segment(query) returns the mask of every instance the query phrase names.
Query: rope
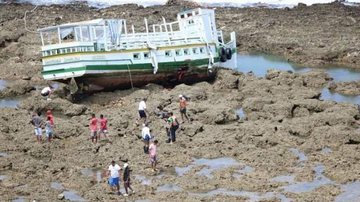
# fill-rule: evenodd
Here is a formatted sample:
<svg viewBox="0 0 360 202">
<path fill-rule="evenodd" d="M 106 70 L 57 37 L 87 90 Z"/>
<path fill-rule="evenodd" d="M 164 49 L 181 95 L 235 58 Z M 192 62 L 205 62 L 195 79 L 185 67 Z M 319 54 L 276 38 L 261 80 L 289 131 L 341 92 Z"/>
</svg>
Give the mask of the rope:
<svg viewBox="0 0 360 202">
<path fill-rule="evenodd" d="M 133 83 L 130 69 L 128 63 L 127 65 L 129 73 L 130 80 L 132 89 L 134 88 L 133 85 Z"/>
<path fill-rule="evenodd" d="M 24 18 L 25 30 L 31 33 L 37 33 L 39 32 L 32 31 L 27 28 L 27 24 L 26 19 L 27 13 L 30 12 L 30 13 L 35 11 L 37 9 L 38 5 L 36 5 L 31 11 L 27 11 L 29 10 L 25 11 L 24 17 L 23 20 Z"/>
</svg>

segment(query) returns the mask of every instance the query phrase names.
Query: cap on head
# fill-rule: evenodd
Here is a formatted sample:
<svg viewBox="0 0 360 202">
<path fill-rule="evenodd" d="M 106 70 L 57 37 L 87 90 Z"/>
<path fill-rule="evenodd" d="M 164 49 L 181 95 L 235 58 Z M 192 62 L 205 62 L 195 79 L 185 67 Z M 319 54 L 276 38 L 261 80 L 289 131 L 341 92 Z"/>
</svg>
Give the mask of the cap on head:
<svg viewBox="0 0 360 202">
<path fill-rule="evenodd" d="M 184 96 L 180 94 L 179 97 L 180 98 L 182 98 Z"/>
<path fill-rule="evenodd" d="M 128 167 L 129 165 L 130 164 L 126 163 L 124 164 L 124 168 Z"/>
<path fill-rule="evenodd" d="M 51 110 L 47 110 L 47 114 L 51 114 L 53 112 Z"/>
<path fill-rule="evenodd" d="M 111 163 L 114 164 L 115 164 L 115 161 L 113 159 Z"/>
</svg>

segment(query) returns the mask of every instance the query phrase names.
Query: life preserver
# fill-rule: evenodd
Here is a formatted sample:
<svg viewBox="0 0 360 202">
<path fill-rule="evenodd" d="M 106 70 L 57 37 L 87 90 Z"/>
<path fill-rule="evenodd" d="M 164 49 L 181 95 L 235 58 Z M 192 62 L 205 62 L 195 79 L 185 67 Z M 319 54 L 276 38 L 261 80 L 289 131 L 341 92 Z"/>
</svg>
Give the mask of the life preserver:
<svg viewBox="0 0 360 202">
<path fill-rule="evenodd" d="M 226 59 L 230 60 L 232 57 L 232 50 L 230 48 L 226 48 L 225 52 L 226 52 L 225 56 L 226 54 Z"/>
<path fill-rule="evenodd" d="M 222 62 L 226 62 L 227 58 L 226 60 L 226 51 L 224 47 L 221 47 L 219 52 L 220 56 L 220 61 Z"/>
</svg>

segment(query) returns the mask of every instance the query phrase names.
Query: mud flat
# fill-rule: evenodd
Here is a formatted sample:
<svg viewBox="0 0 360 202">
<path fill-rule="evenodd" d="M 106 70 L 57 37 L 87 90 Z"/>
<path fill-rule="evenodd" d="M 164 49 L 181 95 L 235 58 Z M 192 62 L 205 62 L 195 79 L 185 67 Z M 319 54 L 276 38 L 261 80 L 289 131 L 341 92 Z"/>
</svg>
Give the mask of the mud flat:
<svg viewBox="0 0 360 202">
<path fill-rule="evenodd" d="M 191 200 L 244 201 L 354 201 L 358 196 L 360 173 L 359 153 L 360 135 L 360 113 L 356 104 L 337 100 L 325 99 L 323 89 L 329 87 L 334 78 L 329 74 L 321 70 L 298 72 L 269 70 L 262 76 L 229 70 L 220 70 L 214 83 L 199 83 L 191 86 L 179 85 L 172 90 L 151 84 L 139 89 L 97 93 L 75 104 L 63 99 L 62 84 L 49 102 L 39 96 L 40 88 L 50 83 L 42 81 L 39 49 L 40 45 L 38 35 L 24 30 L 23 12 L 33 9 L 32 5 L 16 4 L 0 5 L 0 98 L 17 102 L 2 102 L 6 107 L 0 107 L 0 193 L 2 200 L 45 201 L 75 200 L 98 201 L 111 201 L 123 198 L 110 193 L 102 173 L 112 159 L 119 161 L 128 160 L 133 172 L 132 180 L 136 193 L 128 198 L 132 201 L 187 201 Z M 345 7 L 336 3 L 327 5 L 299 6 L 293 9 L 278 9 L 250 8 L 237 9 L 217 8 L 217 22 L 227 30 L 237 30 L 240 51 L 264 51 L 280 55 L 302 64 L 314 65 L 337 62 L 356 67 L 360 61 L 356 56 L 359 45 L 359 7 Z M 144 8 L 133 5 L 119 6 L 100 10 L 81 5 L 47 6 L 39 7 L 27 16 L 28 28 L 32 30 L 41 27 L 73 21 L 97 18 L 125 18 L 137 25 L 141 25 L 145 16 L 151 22 L 159 21 L 162 15 L 173 20 L 177 12 L 182 9 L 183 5 L 160 6 Z M 143 154 L 139 127 L 134 124 L 137 117 L 137 107 L 139 100 L 147 96 L 150 115 L 150 126 L 159 142 L 159 170 L 156 174 L 149 169 L 148 157 Z M 163 121 L 156 116 L 159 106 L 179 116 L 177 99 L 180 93 L 191 97 L 188 108 L 192 123 L 183 123 L 178 131 L 178 141 L 172 145 L 167 145 Z M 53 143 L 37 144 L 29 121 L 32 111 L 44 112 L 52 108 L 55 118 L 55 138 Z M 109 129 L 113 142 L 112 146 L 103 140 L 95 146 L 89 142 L 88 119 L 91 113 L 104 114 L 109 120 Z M 309 184 L 311 188 L 303 188 Z"/>
<path fill-rule="evenodd" d="M 330 81 L 327 75 L 322 72 L 293 73 L 273 70 L 268 72 L 265 77 L 258 77 L 230 70 L 220 70 L 217 79 L 211 84 L 203 82 L 191 86 L 180 85 L 170 90 L 151 84 L 139 89 L 98 93 L 76 104 L 70 102 L 54 95 L 52 101 L 43 100 L 37 91 L 33 91 L 20 101 L 18 108 L 0 108 L 1 114 L 0 122 L 1 128 L 0 155 L 1 194 L 6 201 L 20 198 L 26 200 L 55 200 L 63 199 L 100 200 L 104 201 L 115 200 L 120 197 L 110 193 L 105 179 L 101 178 L 101 170 L 107 167 L 111 159 L 128 160 L 133 171 L 133 186 L 137 192 L 128 199 L 133 200 L 165 201 L 170 198 L 174 200 L 246 200 L 259 201 L 263 200 L 292 201 L 314 200 L 331 201 L 337 198 L 349 200 L 351 190 L 359 183 L 354 183 L 359 177 L 360 166 L 358 162 L 360 137 L 359 132 L 360 114 L 356 105 L 352 104 L 320 100 L 321 86 L 327 85 Z M 149 168 L 148 157 L 142 153 L 142 143 L 140 137 L 140 128 L 134 124 L 137 114 L 137 102 L 147 96 L 150 113 L 150 126 L 154 131 L 155 137 L 160 141 L 159 152 L 159 172 L 153 173 Z M 178 132 L 178 141 L 174 145 L 165 144 L 166 136 L 163 126 L 164 122 L 156 116 L 159 105 L 179 116 L 177 98 L 180 93 L 191 97 L 188 110 L 193 123 L 183 123 Z M 53 109 L 55 116 L 57 137 L 52 144 L 37 144 L 29 121 L 31 111 L 35 110 L 44 112 L 48 109 Z M 102 140 L 98 145 L 92 145 L 88 139 L 88 117 L 93 112 L 97 114 L 105 114 L 109 119 L 109 128 L 113 141 L 112 145 Z M 238 108 L 242 109 L 241 118 L 235 113 Z M 310 184 L 312 189 L 300 187 Z M 301 192 L 293 190 L 297 186 Z"/>
</svg>

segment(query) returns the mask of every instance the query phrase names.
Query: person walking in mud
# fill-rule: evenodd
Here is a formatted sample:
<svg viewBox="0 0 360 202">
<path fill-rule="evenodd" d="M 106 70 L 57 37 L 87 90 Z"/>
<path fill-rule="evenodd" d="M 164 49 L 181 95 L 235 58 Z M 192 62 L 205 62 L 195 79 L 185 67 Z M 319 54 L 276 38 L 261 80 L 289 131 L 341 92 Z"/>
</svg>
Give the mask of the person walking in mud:
<svg viewBox="0 0 360 202">
<path fill-rule="evenodd" d="M 41 128 L 43 123 L 42 121 L 41 114 L 39 111 L 38 113 L 34 112 L 32 116 L 31 123 L 34 127 L 34 129 L 36 137 L 38 143 L 41 143 L 42 141 L 42 128 Z"/>
<path fill-rule="evenodd" d="M 120 178 L 119 180 L 121 168 L 118 164 L 116 164 L 114 160 L 113 160 L 108 168 L 107 177 L 109 177 L 108 183 L 110 186 L 112 190 L 113 191 L 117 191 L 115 192 L 119 195 L 121 195 L 120 188 Z"/>
<path fill-rule="evenodd" d="M 147 119 L 146 108 L 146 104 L 147 98 L 144 98 L 140 101 L 138 109 L 139 115 L 139 120 L 140 122 L 143 118 L 144 120 L 143 124 L 144 122 L 145 124 Z"/>
<path fill-rule="evenodd" d="M 176 131 L 179 127 L 179 123 L 177 119 L 173 113 L 171 112 L 169 113 L 170 117 L 168 118 L 168 122 L 170 129 L 169 138 L 167 142 L 168 143 L 172 144 L 172 143 L 176 141 Z"/>
<path fill-rule="evenodd" d="M 150 144 L 149 149 L 149 155 L 151 166 L 151 168 L 154 170 L 152 171 L 157 171 L 156 167 L 157 163 L 157 146 L 158 142 L 159 141 L 155 140 Z"/>
<path fill-rule="evenodd" d="M 110 139 L 108 134 L 107 123 L 108 122 L 106 118 L 103 115 L 102 113 L 100 116 L 99 123 L 100 121 L 100 128 L 98 134 L 98 140 L 100 140 L 102 133 L 103 135 L 109 142 L 110 143 L 112 143 Z"/>
<path fill-rule="evenodd" d="M 143 149 L 144 149 L 144 153 L 147 154 L 148 154 L 149 150 L 149 144 L 151 137 L 150 130 L 148 126 L 148 124 L 143 124 L 143 127 L 141 132 L 144 144 Z"/>
<path fill-rule="evenodd" d="M 97 138 L 98 124 L 98 120 L 95 115 L 96 114 L 92 114 L 92 116 L 90 120 L 89 126 L 90 130 L 90 138 L 92 142 L 92 143 L 96 144 L 97 142 Z"/>
<path fill-rule="evenodd" d="M 185 117 L 190 124 L 190 121 L 187 115 L 187 109 L 186 111 L 187 102 L 186 98 L 182 95 L 179 95 L 179 101 L 180 111 L 182 122 L 183 124 L 184 122 L 184 115 Z"/>
<path fill-rule="evenodd" d="M 130 178 L 130 174 L 131 170 L 128 163 L 125 163 L 124 166 L 123 177 L 125 192 L 124 196 L 128 196 L 129 192 L 128 194 L 128 189 L 130 189 L 132 194 L 134 194 L 135 193 L 131 186 Z"/>
<path fill-rule="evenodd" d="M 47 121 L 45 123 L 45 129 L 47 140 L 50 143 L 52 141 L 53 133 L 53 124 L 51 122 L 51 117 L 49 116 L 47 116 Z"/>
<path fill-rule="evenodd" d="M 46 87 L 41 90 L 41 95 L 48 100 L 52 100 L 50 98 L 51 93 L 52 93 L 54 88 L 50 85 Z"/>
</svg>

